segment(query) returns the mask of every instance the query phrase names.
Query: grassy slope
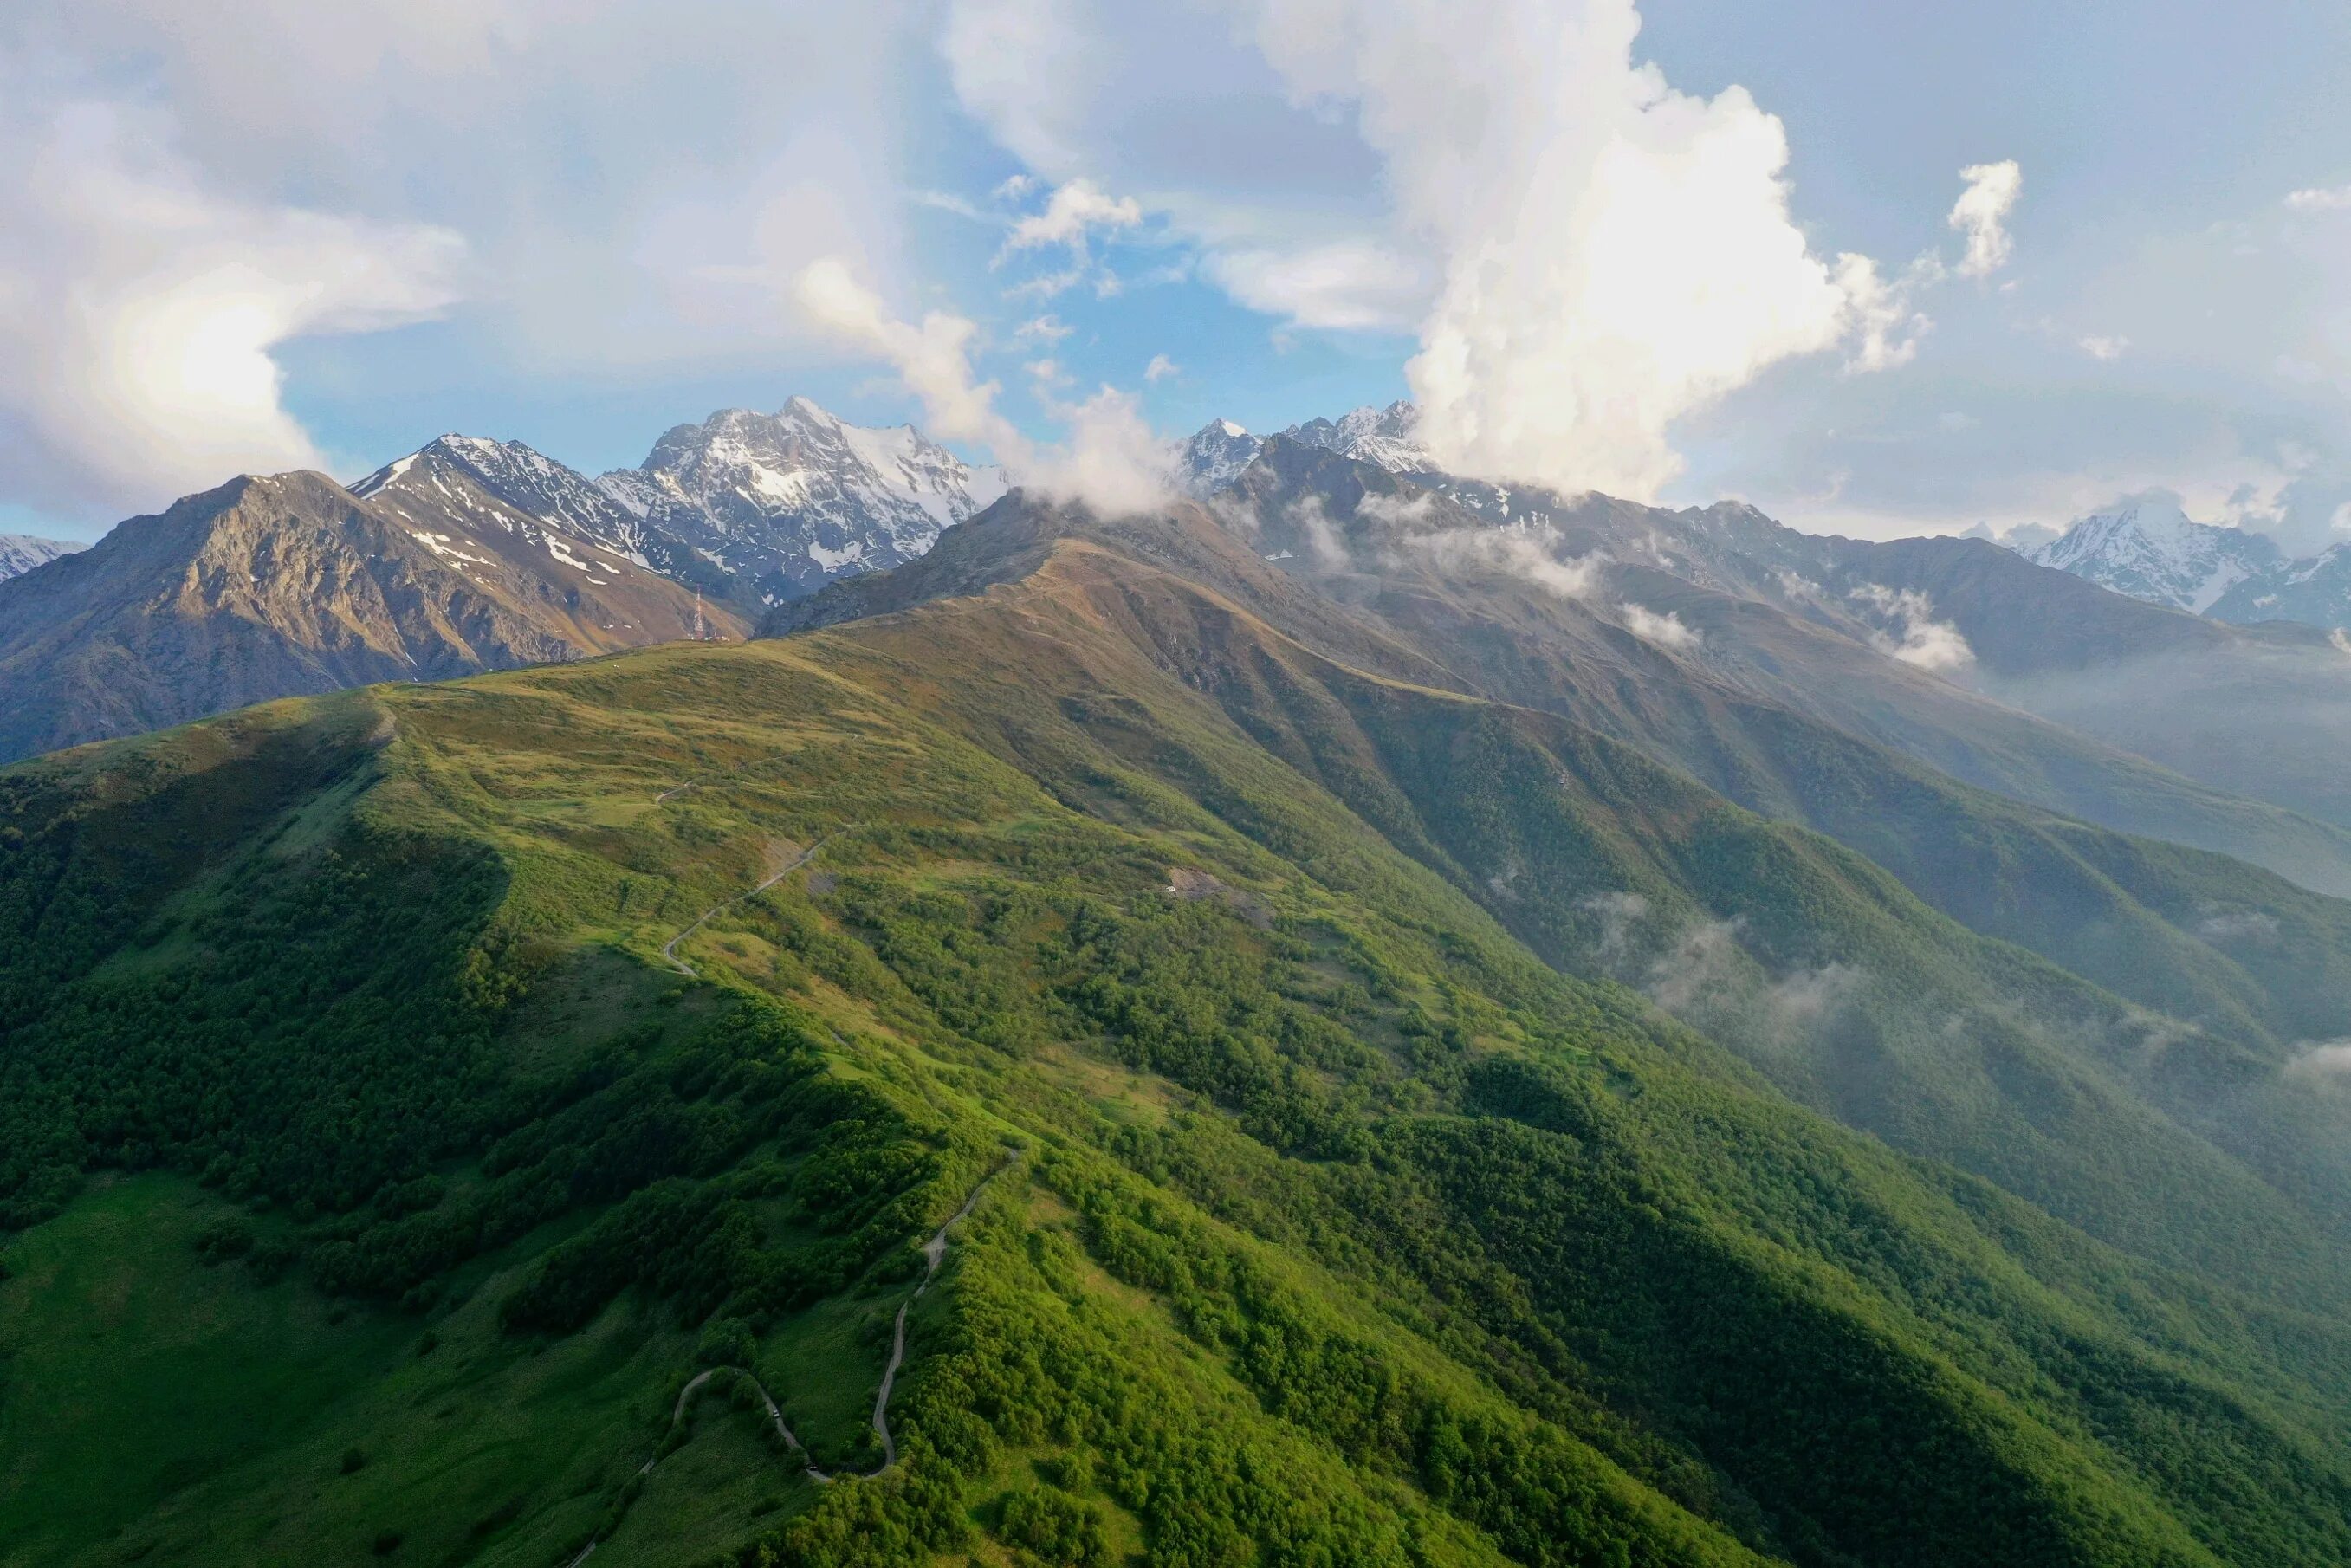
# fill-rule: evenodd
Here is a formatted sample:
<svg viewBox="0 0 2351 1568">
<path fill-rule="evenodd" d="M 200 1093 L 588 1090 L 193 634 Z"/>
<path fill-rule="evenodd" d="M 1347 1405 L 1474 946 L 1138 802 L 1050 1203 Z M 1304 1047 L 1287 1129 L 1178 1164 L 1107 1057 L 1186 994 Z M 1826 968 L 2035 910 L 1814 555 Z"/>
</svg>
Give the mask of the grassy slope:
<svg viewBox="0 0 2351 1568">
<path fill-rule="evenodd" d="M 612 1561 L 684 1561 L 768 1536 L 779 1562 L 916 1561 L 951 1543 L 987 1563 L 1137 1549 L 1155 1561 L 1747 1562 L 2328 1563 L 2351 1548 L 2341 1449 L 2350 1354 L 2338 1330 L 2282 1301 L 2132 1260 L 1945 1166 L 1917 1164 L 1795 1108 L 1743 1065 L 1617 989 L 1546 970 L 1465 890 L 1523 823 L 1450 821 L 1405 784 L 1396 736 L 1371 745 L 1361 777 L 1249 734 L 1067 579 L 788 645 L 682 650 L 298 706 L 16 773 L 11 873 L 37 915 L 11 948 L 18 1103 L 100 1103 L 15 1184 L 69 1206 L 14 1240 L 0 1292 L 0 1561 L 319 1561 L 401 1532 L 396 1561 L 555 1562 L 620 1500 Z M 984 1200 L 919 1312 L 896 1424 L 911 1458 L 886 1479 L 816 1491 L 715 1403 L 632 1501 L 621 1490 L 705 1341 L 743 1347 L 820 1456 L 849 1457 L 915 1239 L 953 1209 L 1008 1140 L 1027 1153 Z M 235 988 L 249 1038 L 210 1103 L 122 1105 L 73 1073 L 92 1040 L 167 1064 L 185 1022 L 133 1012 L 131 998 Z M 360 1111 L 389 1082 L 402 1140 L 343 1121 L 357 1148 L 274 1169 L 246 1123 L 298 1061 Z M 447 939 L 418 946 L 401 1004 L 329 1039 L 292 1024 L 312 956 L 364 971 L 423 917 Z M 659 969 L 661 944 L 792 851 L 834 832 L 814 867 L 715 920 L 682 947 L 733 1002 Z M 189 1322 L 183 1429 L 154 1422 L 146 1361 L 120 1351 L 139 1321 Z M 341 1040 L 404 1016 L 433 1022 L 404 1043 L 484 1089 L 455 1105 Z M 282 1238 L 288 1274 L 193 1262 L 194 1240 L 266 1197 L 252 1257 Z M 103 1448 L 141 1480 L 57 1510 L 34 1467 Z M 490 867 L 417 903 L 400 878 L 421 843 L 476 846 Z M 196 1170 L 215 1192 L 155 1175 L 76 1191 L 63 1163 Z M 649 1194 L 682 1194 L 684 1220 L 604 1249 Z M 299 1383 L 299 1419 L 235 1392 L 252 1365 Z M 307 925 L 237 893 L 336 879 L 332 902 L 283 894 Z M 1288 678 L 1254 634 L 1216 667 Z M 661 1157 L 615 1182 L 647 1107 Z M 105 959 L 60 999 L 48 952 Z M 80 1301 L 111 1293 L 121 1331 L 90 1336 Z M 152 885 L 121 923 L 89 893 Z M 1376 686 L 1341 713 L 1437 699 Z M 34 1288 L 78 1257 L 104 1277 Z M 231 1458 L 189 1437 L 245 1427 Z M 334 1304 L 304 1281 L 324 1267 L 347 1291 Z M 511 1178 L 568 1170 L 556 1198 Z"/>
</svg>

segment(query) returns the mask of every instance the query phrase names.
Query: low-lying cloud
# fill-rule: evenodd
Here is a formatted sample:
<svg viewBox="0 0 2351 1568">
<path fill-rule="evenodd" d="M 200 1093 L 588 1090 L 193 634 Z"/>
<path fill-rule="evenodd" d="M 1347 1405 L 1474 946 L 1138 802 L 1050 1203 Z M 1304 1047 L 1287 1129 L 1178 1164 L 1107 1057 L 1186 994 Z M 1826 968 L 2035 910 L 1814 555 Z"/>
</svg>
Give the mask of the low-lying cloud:
<svg viewBox="0 0 2351 1568">
<path fill-rule="evenodd" d="M 1936 620 L 1931 599 L 1921 591 L 1896 589 L 1866 581 L 1852 588 L 1848 596 L 1876 614 L 1883 624 L 1871 632 L 1873 644 L 1893 659 L 1929 671 L 1945 672 L 1966 668 L 1976 661 L 1971 646 L 1955 624 Z"/>
<path fill-rule="evenodd" d="M 1660 613 L 1635 602 L 1626 601 L 1619 604 L 1616 609 L 1626 629 L 1645 641 L 1676 650 L 1695 649 L 1702 641 L 1702 633 L 1680 621 L 1677 612 Z"/>
<path fill-rule="evenodd" d="M 2288 1080 L 2351 1092 L 2351 1041 L 2339 1040 L 2304 1045 L 2296 1051 L 2284 1067 L 2283 1073 Z"/>
<path fill-rule="evenodd" d="M 1635 893 L 1613 892 L 1581 899 L 1579 907 L 1595 918 L 1599 928 L 1593 956 L 1604 972 L 1637 988 L 1674 1016 L 1710 1030 L 1732 1030 L 1762 1043 L 1782 1040 L 1821 1029 L 1862 995 L 1869 981 L 1867 970 L 1841 961 L 1795 967 L 1775 978 L 1745 949 L 1740 919 L 1697 919 L 1675 928 L 1662 926 L 1646 897 Z"/>
<path fill-rule="evenodd" d="M 1564 601 L 1590 600 L 1598 587 L 1599 558 L 1593 556 L 1562 561 L 1555 552 L 1558 535 L 1552 530 L 1520 531 L 1456 527 L 1409 535 L 1400 541 L 1400 549 L 1443 571 L 1475 569 L 1503 573 Z M 1367 497 L 1363 510 L 1369 510 L 1372 497 Z"/>
</svg>

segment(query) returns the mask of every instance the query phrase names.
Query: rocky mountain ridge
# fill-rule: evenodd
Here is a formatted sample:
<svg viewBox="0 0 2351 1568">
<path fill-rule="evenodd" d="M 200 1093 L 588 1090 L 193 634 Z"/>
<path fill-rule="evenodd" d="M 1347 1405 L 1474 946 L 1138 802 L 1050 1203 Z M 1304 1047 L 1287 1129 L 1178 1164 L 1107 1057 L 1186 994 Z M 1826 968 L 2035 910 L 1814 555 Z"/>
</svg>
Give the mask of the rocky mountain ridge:
<svg viewBox="0 0 2351 1568">
<path fill-rule="evenodd" d="M 0 584 L 0 680 L 13 698 L 0 719 L 0 758 L 11 759 L 102 737 L 162 727 L 250 703 L 390 680 L 438 680 L 489 669 L 574 659 L 645 643 L 741 632 L 741 622 L 617 547 L 553 527 L 496 495 L 458 459 L 458 449 L 439 443 L 381 473 L 361 496 L 315 472 L 239 478 L 153 516 L 127 520 L 94 546 Z"/>
<path fill-rule="evenodd" d="M 2075 521 L 2057 539 L 2020 552 L 2035 563 L 2072 573 L 2116 592 L 2232 623 L 2291 622 L 2329 631 L 2351 631 L 2351 548 L 2338 544 L 2313 556 L 2289 557 L 2268 537 L 2239 527 L 2195 523 L 2173 497 L 2142 497 Z"/>
</svg>

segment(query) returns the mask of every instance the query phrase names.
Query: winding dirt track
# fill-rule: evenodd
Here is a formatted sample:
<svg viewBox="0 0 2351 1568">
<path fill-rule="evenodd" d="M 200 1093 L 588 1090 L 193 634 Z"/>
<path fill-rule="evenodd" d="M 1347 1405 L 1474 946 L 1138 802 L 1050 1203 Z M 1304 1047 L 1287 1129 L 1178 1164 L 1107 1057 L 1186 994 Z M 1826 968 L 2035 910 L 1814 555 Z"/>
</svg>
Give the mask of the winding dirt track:
<svg viewBox="0 0 2351 1568">
<path fill-rule="evenodd" d="M 883 1462 L 872 1472 L 846 1472 L 847 1479 L 876 1479 L 897 1463 L 897 1453 L 886 1417 L 896 1375 L 904 1362 L 907 1315 L 915 1301 L 929 1288 L 944 1261 L 951 1229 L 969 1216 L 986 1187 L 1014 1163 L 1018 1155 L 1008 1154 L 1005 1161 L 977 1182 L 960 1207 L 922 1246 L 926 1266 L 922 1279 L 898 1310 L 894 1322 L 893 1349 L 878 1392 L 872 1425 L 883 1448 Z M 824 1471 L 815 1466 L 808 1451 L 786 1422 L 777 1402 L 748 1368 L 718 1365 L 698 1373 L 683 1386 L 673 1408 L 672 1430 L 682 1425 L 695 1396 L 715 1376 L 729 1373 L 744 1378 L 758 1394 L 773 1426 L 789 1448 L 802 1458 L 804 1473 L 819 1484 L 830 1484 L 845 1474 Z M 580 1568 L 601 1542 L 591 1539 L 566 1567 Z M 641 1478 L 651 1473 L 663 1457 L 658 1450 L 635 1473 Z M 815 852 L 813 846 L 795 866 Z"/>
<path fill-rule="evenodd" d="M 661 950 L 661 956 L 679 972 L 691 977 L 698 977 L 698 971 L 674 953 L 677 946 L 719 915 L 758 895 L 810 862 L 822 847 L 847 830 L 836 830 L 817 841 L 768 878 L 751 889 L 705 911 L 694 922 L 673 936 Z"/>
</svg>

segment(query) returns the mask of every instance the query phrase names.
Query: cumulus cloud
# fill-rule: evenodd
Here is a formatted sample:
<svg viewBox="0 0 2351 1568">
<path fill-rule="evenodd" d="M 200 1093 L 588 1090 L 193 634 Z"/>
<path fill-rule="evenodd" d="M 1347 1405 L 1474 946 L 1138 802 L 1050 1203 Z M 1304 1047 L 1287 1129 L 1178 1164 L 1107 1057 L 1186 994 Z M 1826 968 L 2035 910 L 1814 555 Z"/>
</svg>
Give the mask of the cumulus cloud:
<svg viewBox="0 0 2351 1568">
<path fill-rule="evenodd" d="M 1952 269 L 1935 256 L 1888 268 L 1862 256 L 1815 251 L 1792 209 L 1785 130 L 1740 87 L 1704 98 L 1678 90 L 1633 53 L 1641 21 L 1634 0 L 1228 0 L 1136 14 L 1102 0 L 951 0 L 942 45 L 959 100 L 1003 145 L 1050 178 L 1064 182 L 1101 171 L 1198 253 L 1196 275 L 1289 328 L 1417 335 L 1409 377 L 1436 455 L 1455 472 L 1651 499 L 1683 470 L 1674 427 L 1791 358 L 1840 351 L 1853 372 L 1886 371 L 1913 360 L 1928 328 L 1925 293 Z M 1217 135 L 1193 131 L 1201 79 L 1218 82 Z M 1970 168 L 1970 211 L 1995 194 L 1981 164 Z"/>
<path fill-rule="evenodd" d="M 1873 258 L 1846 253 L 1838 257 L 1835 278 L 1844 296 L 1852 346 L 1847 362 L 1848 370 L 1868 372 L 1893 369 L 1910 362 L 1933 322 L 1913 302 L 1920 285 L 1931 278 L 1929 267 L 1916 267 L 1900 280 L 1886 280 Z"/>
<path fill-rule="evenodd" d="M 1024 321 L 1014 331 L 1015 340 L 1023 341 L 1035 340 L 1050 344 L 1057 343 L 1071 335 L 1074 329 L 1049 312 Z"/>
<path fill-rule="evenodd" d="M 1133 395 L 1104 385 L 1084 400 L 1065 403 L 1052 395 L 1061 372 L 1050 359 L 1032 363 L 1039 402 L 1065 432 L 1061 442 L 1035 443 L 996 407 L 998 382 L 979 380 L 970 359 L 979 329 L 972 320 L 944 311 L 929 311 L 918 324 L 900 319 L 846 261 L 830 256 L 811 264 L 798 276 L 793 293 L 804 316 L 845 346 L 882 360 L 922 404 L 931 434 L 985 445 L 1020 485 L 1115 514 L 1145 509 L 1165 499 L 1173 488 L 1166 442 L 1148 427 Z"/>
<path fill-rule="evenodd" d="M 1924 324 L 1910 297 L 1921 277 L 1889 284 L 1865 257 L 1819 257 L 1790 212 L 1785 130 L 1740 87 L 1707 99 L 1678 91 L 1632 54 L 1640 19 L 1631 0 L 1488 0 L 1471 14 L 1435 0 L 1261 0 L 1245 8 L 1261 52 L 1303 98 L 1352 104 L 1360 134 L 1383 158 L 1400 226 L 1434 250 L 1440 274 L 1408 374 L 1423 413 L 1422 437 L 1451 469 L 1649 498 L 1681 470 L 1669 434 L 1677 418 L 1718 401 L 1781 361 L 1854 342 L 1856 369 L 1886 369 L 1909 358 Z M 1968 229 L 1971 265 L 2014 199 L 2013 164 L 1976 166 L 1961 206 L 1988 223 Z"/>
<path fill-rule="evenodd" d="M 1677 612 L 1659 613 L 1636 602 L 1626 601 L 1619 604 L 1617 610 L 1626 629 L 1643 640 L 1672 649 L 1686 650 L 1698 646 L 1702 642 L 1702 634 L 1681 621 Z"/>
<path fill-rule="evenodd" d="M 2351 183 L 2329 187 L 2316 187 L 2299 189 L 2289 193 L 2283 203 L 2291 210 L 2307 212 L 2351 211 Z"/>
<path fill-rule="evenodd" d="M 2093 359 L 2109 362 L 2120 359 L 2130 348 L 2130 339 L 2121 335 L 2094 335 L 2082 336 L 2078 340 L 2078 346 Z"/>
<path fill-rule="evenodd" d="M 1971 647 L 1956 625 L 1935 620 L 1931 599 L 1921 591 L 1896 589 L 1866 581 L 1851 588 L 1848 597 L 1875 613 L 1883 624 L 1871 634 L 1874 645 L 1892 658 L 1929 671 L 1951 671 L 1973 664 L 1975 657 Z"/>
<path fill-rule="evenodd" d="M 1091 180 L 1077 179 L 1055 188 L 1043 209 L 1017 220 L 1005 242 L 1007 253 L 1061 245 L 1083 254 L 1091 232 L 1134 227 L 1142 223 L 1142 208 L 1133 197 L 1112 198 Z"/>
<path fill-rule="evenodd" d="M 368 331 L 434 316 L 457 299 L 465 248 L 459 235 L 434 225 L 389 224 L 290 204 L 252 202 L 215 188 L 172 149 L 172 127 L 159 114 L 91 102 L 29 106 L 20 98 L 0 118 L 0 206 L 10 214 L 0 233 L 0 497 L 64 508 L 124 508 L 217 483 L 235 472 L 322 465 L 320 454 L 284 403 L 277 350 L 303 336 Z"/>
<path fill-rule="evenodd" d="M 1147 383 L 1155 383 L 1180 373 L 1181 368 L 1170 357 L 1164 353 L 1154 354 L 1144 368 L 1144 378 Z"/>
<path fill-rule="evenodd" d="M 2013 245 L 2005 225 L 2022 193 L 2021 165 L 2011 160 L 1969 166 L 1960 172 L 1967 187 L 1949 215 L 1949 225 L 1965 236 L 1965 253 L 1957 268 L 1960 276 L 1981 278 L 2004 267 L 2011 257 Z"/>
<path fill-rule="evenodd" d="M 931 434 L 948 440 L 982 443 L 1006 463 L 1018 465 L 1027 447 L 1025 437 L 994 407 L 999 383 L 977 379 L 969 357 L 977 329 L 973 321 L 941 310 L 927 313 L 919 326 L 898 319 L 880 297 L 843 259 L 827 256 L 809 265 L 798 277 L 795 292 L 799 308 L 810 320 L 848 345 L 872 352 L 891 366 L 905 387 L 922 402 Z"/>
</svg>

